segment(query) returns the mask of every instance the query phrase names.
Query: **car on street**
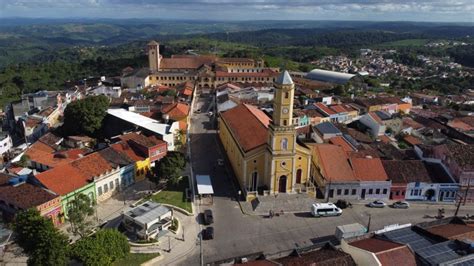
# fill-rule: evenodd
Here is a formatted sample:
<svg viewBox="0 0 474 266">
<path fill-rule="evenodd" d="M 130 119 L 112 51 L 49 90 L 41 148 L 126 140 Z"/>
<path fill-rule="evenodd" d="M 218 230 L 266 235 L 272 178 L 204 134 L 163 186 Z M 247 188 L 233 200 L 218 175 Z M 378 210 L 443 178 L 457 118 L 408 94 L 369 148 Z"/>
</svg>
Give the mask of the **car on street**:
<svg viewBox="0 0 474 266">
<path fill-rule="evenodd" d="M 214 228 L 212 227 L 208 227 L 204 229 L 203 228 L 202 235 L 203 239 L 205 240 L 209 240 L 214 239 Z"/>
<path fill-rule="evenodd" d="M 334 216 L 338 216 L 342 214 L 342 210 L 332 203 L 316 203 L 311 205 L 311 214 L 315 217 Z"/>
<path fill-rule="evenodd" d="M 205 210 L 203 214 L 204 222 L 205 225 L 209 225 L 213 223 L 214 222 L 213 219 L 213 215 L 212 210 L 208 209 L 209 210 Z"/>
<path fill-rule="evenodd" d="M 396 201 L 398 202 L 394 202 L 392 205 L 393 208 L 408 209 L 410 206 L 408 202 L 404 201 Z"/>
<path fill-rule="evenodd" d="M 374 201 L 369 203 L 365 206 L 372 208 L 384 208 L 386 205 L 386 203 L 380 200 L 376 200 Z"/>
</svg>

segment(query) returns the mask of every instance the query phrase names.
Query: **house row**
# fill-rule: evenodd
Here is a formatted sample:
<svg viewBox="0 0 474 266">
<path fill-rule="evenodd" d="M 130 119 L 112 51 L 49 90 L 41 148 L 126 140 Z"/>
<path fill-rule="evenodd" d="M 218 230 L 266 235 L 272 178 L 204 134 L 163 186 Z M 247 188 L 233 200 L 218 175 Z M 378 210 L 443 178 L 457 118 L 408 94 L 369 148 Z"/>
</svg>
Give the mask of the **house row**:
<svg viewBox="0 0 474 266">
<path fill-rule="evenodd" d="M 0 197 L 0 206 L 8 206 L 2 209 L 4 216 L 11 218 L 20 210 L 35 207 L 39 209 L 44 216 L 50 217 L 57 226 L 66 220 L 70 204 L 78 195 L 82 194 L 88 196 L 92 202 L 97 203 L 103 202 L 132 184 L 143 179 L 150 173 L 152 164 L 165 156 L 167 152 L 167 143 L 153 136 L 148 137 L 137 133 L 130 133 L 118 137 L 113 144 L 94 152 L 89 152 L 84 149 L 73 149 L 61 151 L 59 147 L 49 146 L 44 138 L 32 145 L 33 152 L 25 152 L 32 157 L 28 157 L 28 163 L 34 170 L 30 175 L 11 176 L 1 182 L 0 189 L 3 193 Z M 35 197 L 39 197 L 37 201 L 29 201 L 30 191 L 35 191 Z M 41 157 L 47 158 L 42 161 Z"/>
<path fill-rule="evenodd" d="M 458 197 L 459 185 L 443 165 L 438 162 L 431 162 L 420 160 L 385 160 L 367 155 L 362 151 L 357 153 L 351 144 L 341 136 L 331 138 L 330 143 L 320 144 L 311 144 L 313 152 L 311 177 L 317 185 L 320 198 L 335 199 L 370 200 L 415 200 L 441 202 L 454 202 Z"/>
</svg>

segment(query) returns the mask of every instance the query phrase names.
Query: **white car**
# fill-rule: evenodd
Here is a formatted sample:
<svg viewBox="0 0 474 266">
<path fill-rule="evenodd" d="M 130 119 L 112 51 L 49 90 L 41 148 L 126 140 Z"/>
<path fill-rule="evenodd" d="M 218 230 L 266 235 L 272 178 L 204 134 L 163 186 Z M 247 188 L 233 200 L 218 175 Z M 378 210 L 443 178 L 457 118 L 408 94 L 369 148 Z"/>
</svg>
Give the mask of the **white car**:
<svg viewBox="0 0 474 266">
<path fill-rule="evenodd" d="M 315 217 L 334 216 L 338 216 L 342 214 L 342 210 L 332 203 L 316 203 L 311 205 L 311 214 Z"/>
<path fill-rule="evenodd" d="M 410 206 L 408 202 L 404 201 L 396 201 L 398 202 L 394 202 L 392 205 L 393 208 L 395 208 L 408 209 Z"/>
<path fill-rule="evenodd" d="M 380 200 L 376 200 L 376 201 L 371 202 L 367 204 L 367 207 L 374 208 L 384 208 L 386 205 L 386 203 Z"/>
</svg>

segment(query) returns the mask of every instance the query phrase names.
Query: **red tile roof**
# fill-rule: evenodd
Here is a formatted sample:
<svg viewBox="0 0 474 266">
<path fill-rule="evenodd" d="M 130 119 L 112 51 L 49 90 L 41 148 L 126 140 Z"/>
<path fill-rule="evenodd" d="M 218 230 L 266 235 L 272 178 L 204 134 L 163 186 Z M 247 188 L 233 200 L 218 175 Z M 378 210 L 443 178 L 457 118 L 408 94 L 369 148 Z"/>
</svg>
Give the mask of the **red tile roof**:
<svg viewBox="0 0 474 266">
<path fill-rule="evenodd" d="M 406 246 L 402 246 L 404 247 L 397 248 L 386 252 L 381 252 L 376 254 L 377 257 L 381 264 L 381 265 L 386 266 L 415 266 L 417 265 L 415 256 L 411 250 Z"/>
<path fill-rule="evenodd" d="M 411 145 L 418 145 L 422 144 L 422 141 L 419 139 L 413 136 L 409 135 L 408 135 L 404 137 L 403 140 Z"/>
<path fill-rule="evenodd" d="M 345 110 L 347 109 L 343 107 L 345 106 L 339 105 L 331 105 L 328 107 L 337 113 L 341 113 L 348 112 L 348 110 Z"/>
<path fill-rule="evenodd" d="M 118 152 L 124 155 L 130 159 L 135 162 L 139 161 L 143 161 L 145 158 L 141 153 L 141 152 L 137 150 L 132 147 L 127 143 L 122 141 L 123 142 L 116 143 L 111 145 L 112 148 Z"/>
<path fill-rule="evenodd" d="M 329 142 L 332 144 L 337 145 L 341 147 L 342 147 L 345 152 L 350 152 L 354 151 L 354 149 L 344 138 L 340 136 L 336 136 L 329 139 Z"/>
<path fill-rule="evenodd" d="M 425 230 L 433 234 L 444 237 L 444 238 L 453 240 L 454 239 L 462 240 L 466 238 L 473 240 L 474 234 L 474 228 L 463 224 L 457 224 L 449 223 L 451 224 L 446 224 L 430 227 Z"/>
<path fill-rule="evenodd" d="M 241 104 L 236 107 L 226 111 L 221 114 L 221 118 L 225 123 L 244 152 L 247 152 L 260 146 L 266 143 L 268 135 L 268 126 L 271 120 L 264 112 L 253 106 L 245 104 Z"/>
<path fill-rule="evenodd" d="M 336 114 L 336 112 L 331 109 L 324 104 L 320 102 L 314 104 L 319 110 L 328 115 Z"/>
<path fill-rule="evenodd" d="M 77 155 L 82 153 L 82 149 L 80 153 L 77 149 L 70 152 L 71 154 L 65 151 L 61 152 L 58 152 L 53 148 L 43 143 L 44 142 L 37 141 L 29 147 L 29 148 L 25 153 L 29 158 L 30 160 L 47 166 L 51 168 L 61 164 L 70 162 L 79 156 Z M 68 157 L 72 154 L 72 158 Z"/>
<path fill-rule="evenodd" d="M 19 185 L 13 186 L 9 185 L 8 180 L 13 177 L 0 173 L 0 201 L 6 202 L 7 204 L 11 204 L 17 207 L 22 209 L 26 209 L 38 206 L 42 204 L 51 201 L 59 196 L 53 194 L 42 188 L 28 183 L 24 183 Z"/>
<path fill-rule="evenodd" d="M 197 56 L 194 56 L 190 57 L 179 57 L 167 58 L 163 58 L 160 63 L 160 68 L 165 69 L 196 69 L 205 64 L 209 64 L 213 63 L 213 59 L 209 57 Z"/>
<path fill-rule="evenodd" d="M 374 112 L 369 112 L 368 115 L 374 119 L 377 123 L 382 124 L 383 122 L 378 115 Z"/>
<path fill-rule="evenodd" d="M 370 237 L 372 238 L 368 238 L 351 242 L 350 241 L 349 245 L 368 251 L 373 253 L 377 253 L 391 250 L 397 248 L 403 247 L 405 245 L 397 243 L 391 241 L 379 239 L 378 238 Z"/>
<path fill-rule="evenodd" d="M 350 161 L 354 170 L 355 176 L 361 181 L 386 181 L 389 179 L 385 171 L 382 163 L 379 158 L 366 158 L 352 157 Z"/>
<path fill-rule="evenodd" d="M 321 170 L 325 179 L 329 181 L 357 181 L 357 180 L 348 162 L 348 157 L 346 153 L 342 147 L 336 145 L 328 144 L 317 144 L 311 145 L 315 150 L 316 156 L 319 158 Z"/>
<path fill-rule="evenodd" d="M 182 103 L 173 103 L 175 104 L 168 105 L 163 108 L 162 112 L 168 115 L 170 119 L 176 120 L 180 120 L 185 118 L 188 116 L 190 108 L 188 104 Z"/>
<path fill-rule="evenodd" d="M 54 168 L 36 175 L 36 179 L 42 183 L 46 188 L 61 196 L 65 195 L 85 186 L 92 182 L 92 178 L 85 175 L 77 168 L 74 167 L 70 164 L 63 164 Z"/>
</svg>

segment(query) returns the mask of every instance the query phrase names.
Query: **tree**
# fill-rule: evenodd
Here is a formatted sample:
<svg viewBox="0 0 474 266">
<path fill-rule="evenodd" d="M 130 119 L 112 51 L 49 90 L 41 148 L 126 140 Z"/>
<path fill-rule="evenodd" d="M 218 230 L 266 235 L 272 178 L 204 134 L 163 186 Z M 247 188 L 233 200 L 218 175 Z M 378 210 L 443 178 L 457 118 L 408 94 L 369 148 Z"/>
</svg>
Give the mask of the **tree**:
<svg viewBox="0 0 474 266">
<path fill-rule="evenodd" d="M 76 235 L 83 237 L 87 234 L 91 226 L 91 222 L 86 219 L 94 213 L 93 203 L 89 197 L 83 194 L 80 194 L 75 197 L 75 199 L 70 202 L 70 207 L 68 210 L 68 218 L 71 225 L 72 232 Z"/>
<path fill-rule="evenodd" d="M 108 97 L 102 95 L 85 98 L 71 103 L 66 108 L 64 114 L 64 122 L 63 129 L 65 134 L 70 135 L 81 135 L 96 136 L 102 125 L 102 121 L 105 117 L 109 102 Z"/>
<path fill-rule="evenodd" d="M 179 182 L 179 178 L 183 169 L 185 168 L 186 162 L 185 158 L 183 154 L 179 152 L 169 152 L 166 157 L 159 161 L 157 168 L 157 175 L 160 177 L 167 178 L 170 184 L 175 185 Z M 157 181 L 154 178 L 152 181 L 153 182 Z"/>
<path fill-rule="evenodd" d="M 60 265 L 67 265 L 69 261 L 68 255 L 69 247 L 67 237 L 54 227 L 52 221 L 41 216 L 39 212 L 35 209 L 29 209 L 19 213 L 16 218 L 14 229 L 18 245 L 23 248 L 24 252 L 29 255 L 28 264 L 31 265 L 43 265 L 47 266 Z"/>
<path fill-rule="evenodd" d="M 110 265 L 115 261 L 123 258 L 129 253 L 130 249 L 127 238 L 117 230 L 113 229 L 99 230 L 94 236 L 87 237 L 80 240 L 74 244 L 71 253 L 73 257 L 81 261 L 85 265 Z"/>
</svg>

